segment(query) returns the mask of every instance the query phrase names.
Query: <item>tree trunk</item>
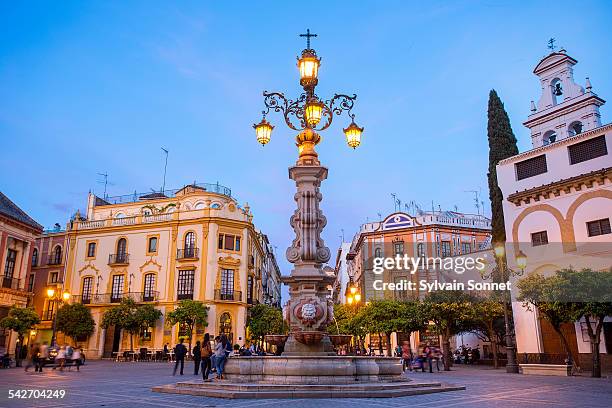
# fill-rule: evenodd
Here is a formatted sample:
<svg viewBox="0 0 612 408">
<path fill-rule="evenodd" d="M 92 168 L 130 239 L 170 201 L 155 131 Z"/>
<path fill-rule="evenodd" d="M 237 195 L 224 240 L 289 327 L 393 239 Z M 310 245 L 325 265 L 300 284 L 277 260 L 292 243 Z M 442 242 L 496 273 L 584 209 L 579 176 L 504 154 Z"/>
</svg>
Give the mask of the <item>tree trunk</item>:
<svg viewBox="0 0 612 408">
<path fill-rule="evenodd" d="M 493 355 L 494 369 L 498 369 L 499 367 L 499 362 L 497 352 L 497 345 L 496 336 L 495 332 L 493 328 L 493 323 L 492 321 L 487 324 L 487 329 L 489 338 L 491 342 L 493 350 Z"/>
<path fill-rule="evenodd" d="M 560 338 L 565 352 L 566 352 L 567 356 L 570 361 L 569 362 L 572 366 L 578 369 L 579 369 L 579 363 L 577 357 L 578 356 L 574 356 L 567 340 L 565 336 L 562 332 L 560 326 L 559 326 L 552 324 L 553 328 Z"/>
<path fill-rule="evenodd" d="M 134 351 L 133 346 L 133 335 L 130 331 L 130 351 L 132 352 Z"/>
<path fill-rule="evenodd" d="M 386 354 L 389 358 L 390 357 L 392 356 L 391 337 L 391 333 L 385 333 L 386 340 L 387 342 L 387 347 Z"/>
<path fill-rule="evenodd" d="M 450 371 L 451 358 L 450 347 L 450 334 L 449 336 L 446 332 L 442 334 L 442 348 L 444 364 L 444 371 Z"/>
<path fill-rule="evenodd" d="M 596 328 L 595 332 L 593 332 L 589 317 L 590 316 L 585 316 L 585 320 L 587 324 L 588 333 L 591 347 L 592 359 L 592 377 L 597 378 L 601 378 L 601 360 L 599 350 L 601 329 L 603 325 L 603 321 L 605 317 L 599 317 Z"/>
</svg>

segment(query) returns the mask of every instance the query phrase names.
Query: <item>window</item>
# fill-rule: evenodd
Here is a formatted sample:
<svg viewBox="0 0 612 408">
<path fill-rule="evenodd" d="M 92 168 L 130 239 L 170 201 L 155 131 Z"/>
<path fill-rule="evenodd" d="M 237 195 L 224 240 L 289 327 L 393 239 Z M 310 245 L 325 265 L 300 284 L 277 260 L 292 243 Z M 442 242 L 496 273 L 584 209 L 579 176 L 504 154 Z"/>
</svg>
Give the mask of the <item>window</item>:
<svg viewBox="0 0 612 408">
<path fill-rule="evenodd" d="M 187 299 L 193 299 L 194 281 L 194 270 L 179 270 L 178 283 L 177 300 Z"/>
<path fill-rule="evenodd" d="M 570 160 L 570 165 L 579 163 L 603 156 L 608 154 L 605 135 L 601 135 L 601 136 L 594 138 L 569 146 L 568 148 Z"/>
<path fill-rule="evenodd" d="M 120 302 L 123 294 L 124 286 L 124 275 L 114 275 L 112 280 L 111 303 L 116 303 Z"/>
<path fill-rule="evenodd" d="M 14 273 L 16 257 L 17 253 L 15 250 L 9 249 L 8 248 L 7 252 L 4 275 L 8 278 L 12 278 Z"/>
<path fill-rule="evenodd" d="M 124 255 L 126 254 L 127 242 L 125 238 L 121 238 L 117 243 L 117 254 L 119 259 L 119 255 Z"/>
<path fill-rule="evenodd" d="M 38 263 L 38 249 L 36 248 L 34 248 L 32 255 L 31 266 L 36 267 Z"/>
<path fill-rule="evenodd" d="M 423 258 L 426 257 L 425 246 L 423 242 L 417 244 L 417 257 Z"/>
<path fill-rule="evenodd" d="M 233 300 L 234 290 L 234 270 L 228 269 L 223 269 L 221 275 L 221 299 L 226 300 Z"/>
<path fill-rule="evenodd" d="M 376 248 L 375 251 L 375 258 L 382 258 L 382 249 L 380 248 Z"/>
<path fill-rule="evenodd" d="M 517 180 L 520 180 L 532 177 L 537 175 L 542 174 L 547 172 L 547 168 L 546 155 L 542 155 L 532 158 L 516 163 L 515 165 Z"/>
<path fill-rule="evenodd" d="M 143 302 L 144 301 L 153 301 L 155 297 L 155 292 L 154 294 L 155 286 L 155 274 L 151 273 L 145 275 L 144 284 Z"/>
<path fill-rule="evenodd" d="M 34 280 L 35 276 L 34 274 L 30 274 L 29 276 L 28 285 L 28 292 L 33 292 L 34 286 Z"/>
<path fill-rule="evenodd" d="M 247 303 L 252 303 L 253 297 L 253 278 L 252 276 L 248 276 L 247 279 Z"/>
<path fill-rule="evenodd" d="M 48 300 L 47 303 L 47 309 L 45 317 L 45 320 L 52 320 L 53 318 L 55 303 L 55 301 Z"/>
<path fill-rule="evenodd" d="M 191 248 L 195 248 L 195 235 L 193 232 L 189 232 L 185 235 L 184 244 L 185 249 Z"/>
<path fill-rule="evenodd" d="M 83 304 L 87 304 L 91 303 L 93 284 L 93 277 L 85 277 L 83 280 L 81 299 L 81 303 Z"/>
<path fill-rule="evenodd" d="M 62 258 L 62 249 L 60 245 L 56 245 L 58 246 L 55 246 L 51 254 L 48 264 L 53 265 L 57 265 L 61 264 Z"/>
<path fill-rule="evenodd" d="M 236 251 L 240 251 L 241 245 L 241 238 L 238 236 L 226 234 L 219 234 L 218 245 L 218 249 L 223 250 Z"/>
<path fill-rule="evenodd" d="M 404 251 L 404 242 L 402 241 L 398 241 L 394 242 L 394 251 L 395 255 L 403 255 Z"/>
<path fill-rule="evenodd" d="M 148 243 L 148 252 L 151 253 L 156 253 L 157 251 L 158 238 L 156 237 L 150 237 Z"/>
<path fill-rule="evenodd" d="M 471 244 L 468 242 L 462 242 L 461 245 L 461 250 L 462 254 L 466 254 L 471 253 Z"/>
<path fill-rule="evenodd" d="M 604 219 L 597 220 L 586 223 L 587 227 L 588 236 L 590 237 L 594 236 L 610 234 L 611 232 L 611 227 L 609 217 Z"/>
<path fill-rule="evenodd" d="M 539 246 L 548 244 L 547 231 L 542 231 L 540 232 L 536 232 L 531 234 L 532 246 Z"/>
<path fill-rule="evenodd" d="M 59 273 L 57 272 L 51 272 L 50 275 L 49 279 L 49 283 L 58 283 L 58 279 Z"/>
<path fill-rule="evenodd" d="M 94 242 L 89 242 L 87 246 L 87 257 L 90 258 L 94 258 L 96 254 L 96 243 Z"/>
<path fill-rule="evenodd" d="M 581 122 L 577 121 L 570 124 L 570 126 L 568 128 L 568 133 L 570 137 L 582 133 L 583 126 Z"/>
<path fill-rule="evenodd" d="M 451 256 L 451 242 L 449 241 L 441 241 L 441 252 L 442 250 L 441 256 L 443 257 L 447 257 Z"/>
<path fill-rule="evenodd" d="M 553 131 L 549 131 L 545 133 L 543 137 L 543 145 L 546 145 L 544 146 L 551 144 L 555 142 L 557 138 L 557 134 Z"/>
</svg>

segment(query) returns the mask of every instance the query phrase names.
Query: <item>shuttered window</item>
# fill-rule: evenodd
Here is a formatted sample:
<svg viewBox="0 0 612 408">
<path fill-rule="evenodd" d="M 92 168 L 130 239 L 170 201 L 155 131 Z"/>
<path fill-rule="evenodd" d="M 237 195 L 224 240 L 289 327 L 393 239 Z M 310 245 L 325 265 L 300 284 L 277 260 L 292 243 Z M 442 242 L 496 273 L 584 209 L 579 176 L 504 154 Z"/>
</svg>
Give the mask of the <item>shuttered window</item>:
<svg viewBox="0 0 612 408">
<path fill-rule="evenodd" d="M 539 231 L 541 232 L 536 232 L 531 234 L 532 246 L 539 246 L 548 244 L 547 231 Z"/>
<path fill-rule="evenodd" d="M 568 147 L 570 162 L 571 165 L 579 163 L 603 156 L 608 154 L 605 135 L 601 135 L 601 136 L 578 143 L 575 144 Z"/>
<path fill-rule="evenodd" d="M 546 155 L 542 155 L 535 157 L 519 162 L 515 164 L 517 180 L 521 180 L 541 174 L 546 173 L 547 169 Z"/>
<path fill-rule="evenodd" d="M 587 222 L 587 231 L 589 237 L 601 235 L 610 234 L 611 232 L 611 227 L 609 217 L 604 219 L 596 220 L 595 221 Z"/>
</svg>

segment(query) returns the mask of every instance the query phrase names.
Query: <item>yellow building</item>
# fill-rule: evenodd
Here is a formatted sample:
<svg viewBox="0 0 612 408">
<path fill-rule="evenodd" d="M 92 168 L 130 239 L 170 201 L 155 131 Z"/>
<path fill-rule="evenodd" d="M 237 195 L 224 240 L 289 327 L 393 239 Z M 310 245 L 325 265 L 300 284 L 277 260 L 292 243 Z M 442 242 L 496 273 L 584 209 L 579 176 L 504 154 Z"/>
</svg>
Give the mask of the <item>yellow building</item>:
<svg viewBox="0 0 612 408">
<path fill-rule="evenodd" d="M 109 357 L 114 353 L 129 349 L 129 337 L 113 327 L 102 329 L 100 323 L 104 312 L 127 296 L 139 303 L 149 302 L 165 314 L 174 309 L 181 299 L 192 299 L 204 302 L 209 306 L 208 327 L 197 327 L 195 337 L 202 338 L 205 331 L 215 335 L 225 333 L 236 343 L 243 344 L 248 305 L 262 301 L 261 274 L 264 253 L 248 205 L 240 208 L 229 189 L 218 184 L 198 184 L 171 191 L 156 193 L 100 198 L 90 193 L 86 217 L 79 216 L 68 226 L 69 253 L 66 269 L 65 289 L 71 293 L 73 302 L 81 302 L 91 308 L 96 325 L 95 333 L 83 343 L 88 358 Z M 156 326 L 134 338 L 135 348 L 162 349 L 164 344 L 174 345 L 180 335 L 178 326 L 169 327 L 161 317 Z"/>
</svg>

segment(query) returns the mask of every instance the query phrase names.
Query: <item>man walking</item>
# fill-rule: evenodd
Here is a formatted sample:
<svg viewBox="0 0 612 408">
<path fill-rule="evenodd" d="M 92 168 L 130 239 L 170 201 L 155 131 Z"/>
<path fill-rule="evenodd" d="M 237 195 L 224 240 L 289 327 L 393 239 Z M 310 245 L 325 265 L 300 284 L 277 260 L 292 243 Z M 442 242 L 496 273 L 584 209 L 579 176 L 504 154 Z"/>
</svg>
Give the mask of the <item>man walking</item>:
<svg viewBox="0 0 612 408">
<path fill-rule="evenodd" d="M 46 341 L 40 346 L 40 348 L 38 361 L 38 365 L 35 368 L 35 372 L 37 371 L 42 373 L 43 369 L 44 366 L 49 356 L 49 348 Z"/>
<path fill-rule="evenodd" d="M 176 360 L 173 372 L 173 376 L 177 374 L 176 373 L 180 362 L 180 375 L 183 375 L 184 366 L 184 362 L 185 356 L 187 352 L 187 349 L 183 343 L 183 338 L 179 338 L 179 342 L 175 347 L 175 356 Z"/>
</svg>

